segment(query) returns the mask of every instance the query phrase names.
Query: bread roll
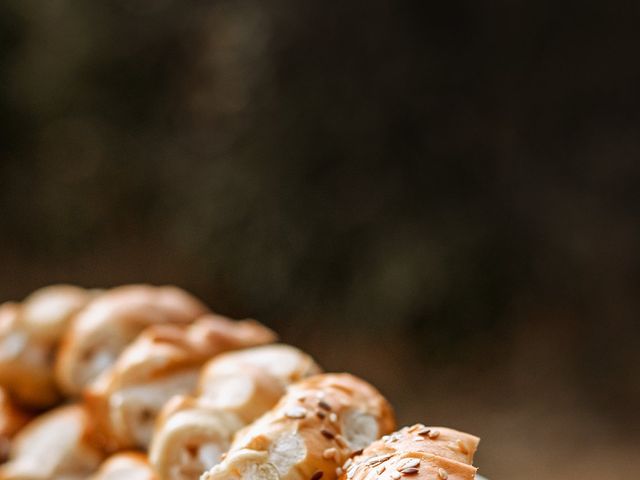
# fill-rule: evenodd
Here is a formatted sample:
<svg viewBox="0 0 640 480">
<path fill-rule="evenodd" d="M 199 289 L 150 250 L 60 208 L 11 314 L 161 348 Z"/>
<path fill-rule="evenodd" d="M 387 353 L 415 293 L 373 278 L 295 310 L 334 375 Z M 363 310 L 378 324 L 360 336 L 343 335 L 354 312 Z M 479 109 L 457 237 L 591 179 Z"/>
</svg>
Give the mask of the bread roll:
<svg viewBox="0 0 640 480">
<path fill-rule="evenodd" d="M 381 435 L 391 432 L 396 427 L 390 405 L 376 389 L 362 380 L 348 374 L 321 374 L 309 378 L 291 386 L 285 395 L 273 409 L 237 434 L 225 459 L 202 476 L 202 480 L 225 480 L 236 479 L 259 480 L 333 480 L 337 478 L 337 470 L 352 453 L 362 448 Z"/>
<path fill-rule="evenodd" d="M 150 450 L 150 460 L 161 480 L 197 480 L 202 472 L 219 463 L 221 454 L 227 451 L 234 433 L 273 407 L 283 395 L 288 385 L 320 371 L 319 367 L 310 356 L 294 347 L 280 344 L 257 347 L 223 354 L 208 362 L 201 372 L 197 397 L 174 397 L 164 408 L 158 422 Z"/>
<path fill-rule="evenodd" d="M 80 405 L 71 405 L 57 408 L 40 416 L 31 422 L 16 435 L 10 449 L 10 461 L 0 468 L 0 480 L 49 480 L 54 479 L 83 480 L 97 468 L 103 457 L 102 453 L 91 445 L 88 440 L 88 433 L 91 427 L 89 418 L 85 410 Z"/>
<path fill-rule="evenodd" d="M 139 452 L 123 452 L 113 455 L 103 462 L 99 469 L 89 480 L 158 480 L 147 460 L 146 455 Z"/>
<path fill-rule="evenodd" d="M 14 436 L 29 420 L 30 416 L 15 406 L 5 391 L 0 387 L 0 463 L 3 463 L 8 457 L 10 449 L 11 440 Z"/>
<path fill-rule="evenodd" d="M 359 455 L 346 462 L 341 480 L 362 480 L 374 478 L 382 480 L 399 480 L 403 478 L 407 480 L 474 480 L 477 469 L 471 465 L 479 441 L 477 437 L 443 427 L 426 427 L 420 423 L 410 427 L 406 427 L 371 444 Z"/>
<path fill-rule="evenodd" d="M 40 408 L 50 407 L 61 398 L 54 379 L 53 370 L 53 359 L 62 336 L 66 330 L 73 315 L 86 305 L 94 293 L 81 288 L 68 285 L 54 285 L 35 291 L 21 303 L 6 303 L 0 306 L 0 385 L 7 389 L 19 402 L 29 407 Z"/>
<path fill-rule="evenodd" d="M 119 353 L 144 329 L 153 324 L 176 323 L 186 324 L 205 313 L 209 310 L 197 299 L 181 289 L 171 286 L 156 287 L 145 285 L 129 285 L 112 289 L 99 296 L 77 315 L 65 337 L 59 353 L 56 358 L 55 373 L 59 385 L 67 395 L 77 395 L 81 393 L 82 388 L 93 380 L 114 363 Z"/>
<path fill-rule="evenodd" d="M 97 420 L 96 440 L 108 450 L 128 448 L 148 448 L 156 417 L 162 407 L 173 395 L 191 393 L 196 387 L 200 367 L 209 359 L 223 352 L 273 342 L 276 337 L 272 331 L 253 320 L 233 321 L 221 316 L 206 315 L 190 325 L 155 325 L 147 329 L 129 346 L 122 353 L 114 365 L 86 389 L 85 398 L 88 407 Z"/>
</svg>

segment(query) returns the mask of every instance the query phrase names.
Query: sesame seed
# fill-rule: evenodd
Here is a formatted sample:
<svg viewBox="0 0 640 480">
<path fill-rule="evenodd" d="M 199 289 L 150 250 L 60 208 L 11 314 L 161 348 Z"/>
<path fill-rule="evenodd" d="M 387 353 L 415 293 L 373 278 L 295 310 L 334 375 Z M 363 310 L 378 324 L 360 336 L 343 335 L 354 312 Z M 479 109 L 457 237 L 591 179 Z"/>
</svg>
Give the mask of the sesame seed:
<svg viewBox="0 0 640 480">
<path fill-rule="evenodd" d="M 343 476 L 341 475 L 344 473 L 342 468 L 341 467 L 337 467 L 335 472 L 337 477 Z"/>
<path fill-rule="evenodd" d="M 379 476 L 380 475 L 385 471 L 386 467 L 385 465 L 381 465 L 376 469 L 376 472 Z"/>
<path fill-rule="evenodd" d="M 323 409 L 327 411 L 329 411 L 332 409 L 330 405 L 326 402 L 323 400 L 319 400 L 318 402 L 318 406 Z"/>
<path fill-rule="evenodd" d="M 310 480 L 320 480 L 323 476 L 323 471 L 317 471 L 311 476 Z"/>
<path fill-rule="evenodd" d="M 352 465 L 353 461 L 351 458 L 347 460 L 344 465 L 344 468 L 348 469 Z"/>
<path fill-rule="evenodd" d="M 412 468 L 405 468 L 400 471 L 402 474 L 406 475 L 410 475 L 418 473 L 419 470 L 416 468 L 410 467 Z"/>
<path fill-rule="evenodd" d="M 285 414 L 285 416 L 291 419 L 302 419 L 306 417 L 307 411 L 302 407 L 291 407 Z"/>
<path fill-rule="evenodd" d="M 430 429 L 426 428 L 424 428 L 417 432 L 418 435 L 425 436 L 425 435 L 428 436 L 431 431 Z"/>
<path fill-rule="evenodd" d="M 446 480 L 448 478 L 448 474 L 444 469 L 440 468 L 438 470 L 438 475 L 442 480 Z"/>
<path fill-rule="evenodd" d="M 328 459 L 334 458 L 336 456 L 337 452 L 338 451 L 334 448 L 328 448 L 324 450 L 323 454 L 323 458 Z"/>
<path fill-rule="evenodd" d="M 417 442 L 418 441 L 424 441 L 424 438 L 421 436 L 416 436 L 412 439 Z"/>
<path fill-rule="evenodd" d="M 325 429 L 321 429 L 321 433 L 325 438 L 330 439 L 330 440 L 335 438 L 335 434 L 334 433 L 330 431 Z"/>
<path fill-rule="evenodd" d="M 316 411 L 316 416 L 321 419 L 323 419 L 327 416 L 326 415 L 324 412 L 320 411 Z"/>
<path fill-rule="evenodd" d="M 440 434 L 441 433 L 437 430 L 432 430 L 426 435 L 431 439 L 436 439 Z"/>
<path fill-rule="evenodd" d="M 458 439 L 456 442 L 459 450 L 460 450 L 461 453 L 466 454 L 468 453 L 468 450 L 466 446 L 462 441 L 463 440 Z"/>
<path fill-rule="evenodd" d="M 396 471 L 392 471 L 389 475 L 393 480 L 397 480 L 401 478 L 402 475 L 398 472 Z"/>
<path fill-rule="evenodd" d="M 401 464 L 397 466 L 397 470 L 402 470 L 408 468 L 414 468 L 420 465 L 420 460 L 416 458 L 411 458 L 401 462 Z"/>
<path fill-rule="evenodd" d="M 336 423 L 338 420 L 337 414 L 335 412 L 331 412 L 329 415 L 329 419 L 332 423 Z"/>
<path fill-rule="evenodd" d="M 372 467 L 380 464 L 386 461 L 392 457 L 394 455 L 390 454 L 386 454 L 388 455 L 381 455 L 373 457 L 369 459 L 368 458 L 367 464 Z"/>
</svg>

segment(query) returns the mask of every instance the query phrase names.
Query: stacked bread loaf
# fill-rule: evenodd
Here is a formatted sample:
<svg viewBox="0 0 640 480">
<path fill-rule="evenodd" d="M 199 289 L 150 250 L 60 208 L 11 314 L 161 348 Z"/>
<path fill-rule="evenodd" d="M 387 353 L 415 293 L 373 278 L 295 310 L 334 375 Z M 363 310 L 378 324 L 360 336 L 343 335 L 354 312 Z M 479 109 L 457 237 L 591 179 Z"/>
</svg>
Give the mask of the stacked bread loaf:
<svg viewBox="0 0 640 480">
<path fill-rule="evenodd" d="M 428 480 L 473 480 L 476 474 L 472 462 L 478 438 L 449 429 L 417 425 L 397 431 L 392 408 L 382 394 L 362 379 L 343 373 L 323 373 L 313 358 L 295 347 L 278 343 L 274 332 L 254 320 L 234 320 L 212 313 L 202 302 L 179 288 L 169 286 L 129 285 L 106 290 L 90 290 L 68 285 L 56 285 L 36 291 L 21 302 L 6 302 L 0 308 L 0 480 L 199 480 L 368 480 L 372 478 L 399 480 L 405 476 Z"/>
</svg>

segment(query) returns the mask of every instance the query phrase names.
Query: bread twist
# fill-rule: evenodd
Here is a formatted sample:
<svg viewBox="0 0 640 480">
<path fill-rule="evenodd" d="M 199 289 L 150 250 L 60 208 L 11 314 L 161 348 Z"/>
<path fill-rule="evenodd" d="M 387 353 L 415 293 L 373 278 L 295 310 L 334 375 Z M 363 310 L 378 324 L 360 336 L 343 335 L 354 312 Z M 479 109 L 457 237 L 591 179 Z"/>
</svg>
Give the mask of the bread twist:
<svg viewBox="0 0 640 480">
<path fill-rule="evenodd" d="M 272 342 L 277 338 L 272 331 L 253 320 L 233 321 L 223 317 L 210 314 L 199 319 L 190 325 L 155 325 L 148 328 L 122 352 L 115 364 L 85 389 L 85 402 L 96 420 L 96 440 L 108 450 L 128 448 L 148 448 L 155 420 L 161 408 L 173 395 L 190 393 L 195 389 L 200 368 L 208 360 L 223 352 Z"/>
<path fill-rule="evenodd" d="M 197 480 L 202 472 L 217 464 L 222 454 L 228 450 L 234 433 L 273 407 L 282 396 L 289 384 L 317 373 L 321 370 L 311 357 L 294 347 L 280 344 L 257 347 L 226 353 L 215 358 L 206 364 L 201 373 L 197 397 L 174 397 L 165 407 L 159 418 L 150 451 L 150 459 L 161 480 Z"/>
<path fill-rule="evenodd" d="M 352 453 L 362 448 L 381 435 L 391 432 L 395 425 L 392 410 L 385 398 L 373 386 L 350 374 L 320 374 L 292 385 L 284 396 L 273 409 L 237 434 L 228 453 L 222 462 L 203 475 L 202 480 L 244 479 L 251 480 L 335 480 L 339 473 L 339 468 Z"/>
<path fill-rule="evenodd" d="M 95 292 L 68 285 L 54 285 L 35 291 L 20 303 L 8 302 L 0 306 L 0 385 L 6 389 L 22 404 L 39 409 L 52 406 L 61 399 L 53 374 L 53 361 L 61 339 L 69 325 L 71 318 L 95 296 Z"/>
<path fill-rule="evenodd" d="M 109 290 L 92 301 L 76 316 L 64 338 L 62 345 L 56 359 L 55 372 L 58 383 L 66 395 L 73 396 L 80 394 L 83 388 L 113 364 L 122 350 L 143 330 L 150 325 L 173 323 L 188 324 L 209 310 L 197 299 L 183 290 L 172 286 L 157 287 L 145 285 L 128 285 Z"/>
</svg>

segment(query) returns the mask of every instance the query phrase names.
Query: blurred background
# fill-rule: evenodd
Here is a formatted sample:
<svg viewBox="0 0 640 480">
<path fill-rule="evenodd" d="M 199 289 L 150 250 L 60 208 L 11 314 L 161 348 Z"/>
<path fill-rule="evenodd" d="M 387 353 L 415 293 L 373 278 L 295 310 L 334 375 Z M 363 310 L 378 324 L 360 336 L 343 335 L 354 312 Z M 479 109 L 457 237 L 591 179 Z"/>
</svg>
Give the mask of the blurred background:
<svg viewBox="0 0 640 480">
<path fill-rule="evenodd" d="M 352 371 L 374 382 L 395 403 L 400 421 L 454 426 L 483 437 L 477 464 L 491 479 L 630 479 L 640 473 L 640 80 L 638 7 L 620 8 L 619 2 L 566 1 L 438 2 L 371 0 L 364 2 L 149 0 L 73 1 L 6 0 L 0 3 L 0 300 L 19 299 L 38 287 L 58 281 L 104 287 L 131 282 L 173 283 L 191 290 L 222 314 L 256 317 L 281 332 L 283 339 L 309 350 L 327 369 Z"/>
</svg>

